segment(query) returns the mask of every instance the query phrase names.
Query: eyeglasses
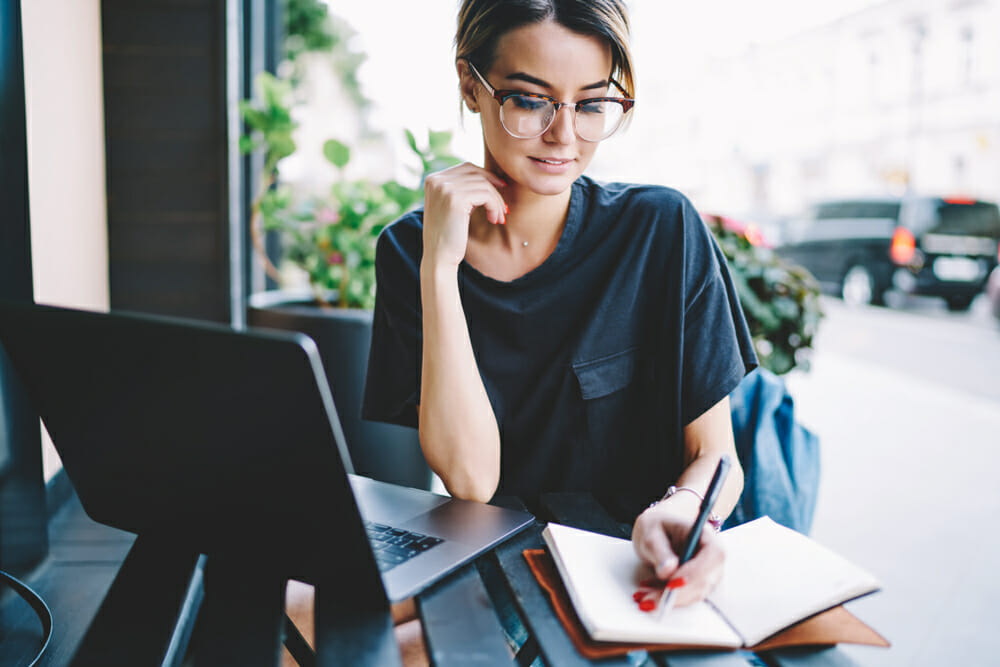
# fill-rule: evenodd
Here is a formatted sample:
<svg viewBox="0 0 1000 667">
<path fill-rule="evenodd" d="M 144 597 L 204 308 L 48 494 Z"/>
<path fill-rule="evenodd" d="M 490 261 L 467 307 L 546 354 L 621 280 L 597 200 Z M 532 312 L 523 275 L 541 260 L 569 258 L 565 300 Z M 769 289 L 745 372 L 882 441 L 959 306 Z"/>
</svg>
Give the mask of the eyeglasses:
<svg viewBox="0 0 1000 667">
<path fill-rule="evenodd" d="M 577 135 L 584 141 L 595 142 L 609 137 L 619 129 L 627 112 L 634 106 L 635 100 L 625 97 L 603 97 L 591 98 L 572 103 L 559 102 L 550 96 L 513 90 L 495 90 L 485 79 L 471 62 L 467 61 L 471 70 L 487 91 L 500 104 L 500 121 L 505 130 L 513 137 L 527 139 L 538 137 L 545 133 L 553 124 L 558 111 L 563 107 L 574 108 L 574 124 Z M 625 89 L 611 78 L 611 83 L 625 95 Z"/>
</svg>

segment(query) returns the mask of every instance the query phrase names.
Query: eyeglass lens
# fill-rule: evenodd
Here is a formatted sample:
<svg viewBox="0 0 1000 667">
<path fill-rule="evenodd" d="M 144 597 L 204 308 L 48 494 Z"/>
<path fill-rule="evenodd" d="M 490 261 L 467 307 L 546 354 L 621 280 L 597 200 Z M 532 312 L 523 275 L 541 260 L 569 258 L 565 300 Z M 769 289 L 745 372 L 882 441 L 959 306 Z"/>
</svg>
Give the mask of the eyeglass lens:
<svg viewBox="0 0 1000 667">
<path fill-rule="evenodd" d="M 544 133 L 551 125 L 555 117 L 556 109 L 554 104 L 543 98 L 521 95 L 512 95 L 505 98 L 501 106 L 501 122 L 508 132 L 519 138 L 534 138 Z M 618 129 L 624 115 L 624 109 L 620 103 L 612 101 L 595 101 L 576 108 L 575 115 L 576 132 L 584 140 L 597 141 L 608 137 Z"/>
</svg>

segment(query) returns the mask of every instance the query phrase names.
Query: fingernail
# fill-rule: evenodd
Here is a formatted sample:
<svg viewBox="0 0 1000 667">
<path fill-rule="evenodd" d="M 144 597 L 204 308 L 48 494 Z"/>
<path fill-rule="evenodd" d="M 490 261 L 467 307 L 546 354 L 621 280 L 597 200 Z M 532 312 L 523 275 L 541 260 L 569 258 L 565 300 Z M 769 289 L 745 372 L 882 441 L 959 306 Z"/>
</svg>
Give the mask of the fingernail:
<svg viewBox="0 0 1000 667">
<path fill-rule="evenodd" d="M 656 606 L 656 600 L 652 599 L 644 599 L 639 602 L 639 609 L 645 612 L 649 612 L 654 610 Z"/>
<path fill-rule="evenodd" d="M 643 591 L 640 590 L 633 593 L 633 599 L 635 602 L 639 602 L 643 599 L 644 599 L 647 593 Z"/>
<path fill-rule="evenodd" d="M 682 587 L 687 583 L 683 577 L 677 577 L 670 580 L 666 583 L 666 588 L 670 590 L 678 589 Z"/>
</svg>

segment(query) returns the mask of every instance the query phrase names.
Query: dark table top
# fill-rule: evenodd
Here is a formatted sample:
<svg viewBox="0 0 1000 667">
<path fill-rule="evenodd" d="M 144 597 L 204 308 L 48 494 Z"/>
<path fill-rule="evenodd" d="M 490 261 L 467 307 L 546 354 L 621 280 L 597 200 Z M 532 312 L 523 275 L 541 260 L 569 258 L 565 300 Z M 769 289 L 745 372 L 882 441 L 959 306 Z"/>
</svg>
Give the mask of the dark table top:
<svg viewBox="0 0 1000 667">
<path fill-rule="evenodd" d="M 745 667 L 764 664 L 785 667 L 849 667 L 855 663 L 837 647 L 782 649 L 756 655 L 744 651 L 643 653 L 591 662 L 577 652 L 523 556 L 524 549 L 541 548 L 543 523 L 549 520 L 622 537 L 623 529 L 588 493 L 550 494 L 542 498 L 538 522 L 418 595 L 416 603 L 431 664 L 440 667 L 479 665 L 529 664 L 537 654 L 549 666 L 603 665 L 612 666 L 655 665 L 675 667 Z M 268 666 L 279 665 L 283 642 L 295 647 L 296 629 L 287 627 L 284 609 L 285 581 L 257 572 L 174 554 L 139 537 L 72 664 L 147 664 L 149 656 L 158 656 L 154 664 Z M 317 586 L 315 655 L 303 650 L 303 665 L 401 665 L 390 612 L 384 604 L 365 609 L 344 606 Z M 512 659 L 496 609 L 498 580 L 505 587 L 530 635 L 518 655 Z M 141 642 L 121 631 L 134 625 L 136 614 L 142 615 Z M 496 504 L 519 507 L 517 499 L 497 499 Z M 482 574 L 489 569 L 502 575 L 485 581 Z"/>
</svg>

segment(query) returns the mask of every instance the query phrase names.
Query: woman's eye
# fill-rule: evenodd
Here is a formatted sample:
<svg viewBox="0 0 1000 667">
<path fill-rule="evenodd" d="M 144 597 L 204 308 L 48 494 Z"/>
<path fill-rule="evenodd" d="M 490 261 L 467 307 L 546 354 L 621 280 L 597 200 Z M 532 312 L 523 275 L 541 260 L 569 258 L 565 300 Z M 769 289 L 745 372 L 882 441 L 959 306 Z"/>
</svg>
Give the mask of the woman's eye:
<svg viewBox="0 0 1000 667">
<path fill-rule="evenodd" d="M 578 108 L 579 112 L 587 114 L 601 114 L 605 113 L 605 102 L 601 101 L 594 101 L 580 104 Z"/>
<path fill-rule="evenodd" d="M 543 109 L 548 103 L 546 100 L 528 96 L 514 96 L 509 99 L 516 108 L 528 111 L 535 111 Z"/>
</svg>

